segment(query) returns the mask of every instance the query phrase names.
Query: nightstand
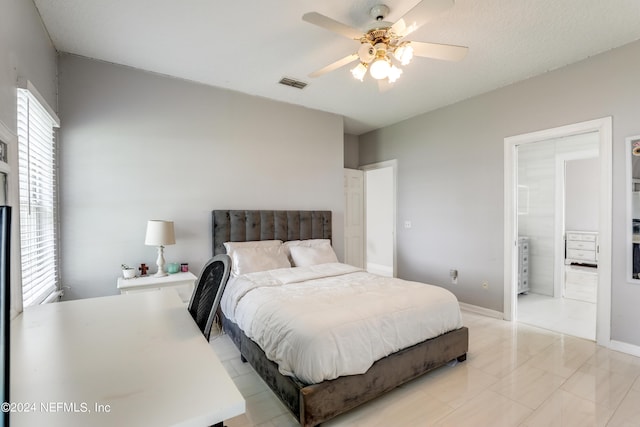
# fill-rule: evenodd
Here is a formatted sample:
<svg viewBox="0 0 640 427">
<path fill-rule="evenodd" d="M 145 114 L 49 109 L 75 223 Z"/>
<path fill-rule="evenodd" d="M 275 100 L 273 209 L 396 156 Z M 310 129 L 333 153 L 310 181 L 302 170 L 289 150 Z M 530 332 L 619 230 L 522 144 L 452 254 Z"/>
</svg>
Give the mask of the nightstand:
<svg viewBox="0 0 640 427">
<path fill-rule="evenodd" d="M 171 274 L 161 277 L 156 277 L 152 275 L 138 277 L 130 279 L 118 278 L 117 282 L 117 286 L 121 294 L 125 294 L 137 292 L 143 292 L 159 290 L 175 289 L 184 303 L 188 304 L 192 295 L 196 278 L 194 274 L 190 272 L 178 272 L 180 273 Z"/>
</svg>

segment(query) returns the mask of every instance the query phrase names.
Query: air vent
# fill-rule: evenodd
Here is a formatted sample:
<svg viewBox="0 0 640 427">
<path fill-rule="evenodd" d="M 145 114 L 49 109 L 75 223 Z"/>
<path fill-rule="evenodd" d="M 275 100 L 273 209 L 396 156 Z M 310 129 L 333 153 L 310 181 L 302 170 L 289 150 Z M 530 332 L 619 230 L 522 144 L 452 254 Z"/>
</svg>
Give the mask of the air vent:
<svg viewBox="0 0 640 427">
<path fill-rule="evenodd" d="M 304 89 L 307 85 L 307 83 L 297 80 L 290 78 L 283 77 L 279 82 L 281 84 L 299 89 Z"/>
</svg>

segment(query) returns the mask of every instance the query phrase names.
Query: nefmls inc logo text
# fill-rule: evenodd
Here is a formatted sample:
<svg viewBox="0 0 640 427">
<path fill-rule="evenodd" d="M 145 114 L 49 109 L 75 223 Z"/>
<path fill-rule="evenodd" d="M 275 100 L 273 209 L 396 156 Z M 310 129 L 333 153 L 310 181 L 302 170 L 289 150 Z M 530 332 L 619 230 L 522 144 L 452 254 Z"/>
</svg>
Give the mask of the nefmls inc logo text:
<svg viewBox="0 0 640 427">
<path fill-rule="evenodd" d="M 85 402 L 41 402 L 41 412 L 58 413 L 56 412 L 73 413 L 85 413 L 90 411 L 89 405 Z"/>
</svg>

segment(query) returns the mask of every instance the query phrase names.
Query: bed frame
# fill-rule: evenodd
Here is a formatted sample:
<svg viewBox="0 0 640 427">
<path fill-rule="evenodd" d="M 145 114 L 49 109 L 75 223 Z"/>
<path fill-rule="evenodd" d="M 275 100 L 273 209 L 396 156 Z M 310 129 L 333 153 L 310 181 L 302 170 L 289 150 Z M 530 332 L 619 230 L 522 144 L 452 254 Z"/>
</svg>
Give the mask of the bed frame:
<svg viewBox="0 0 640 427">
<path fill-rule="evenodd" d="M 221 315 L 224 330 L 231 338 L 239 350 L 243 361 L 248 361 L 274 392 L 297 418 L 303 427 L 315 426 L 364 403 L 453 360 L 464 361 L 468 350 L 468 329 L 463 327 L 404 349 L 377 361 L 364 374 L 345 376 L 311 385 L 305 384 L 292 377 L 282 375 L 275 363 L 267 359 L 261 348 L 244 334 L 237 325 Z M 331 211 L 276 211 L 214 210 L 212 214 L 213 254 L 225 253 L 224 242 L 229 241 L 321 239 L 331 239 Z"/>
</svg>

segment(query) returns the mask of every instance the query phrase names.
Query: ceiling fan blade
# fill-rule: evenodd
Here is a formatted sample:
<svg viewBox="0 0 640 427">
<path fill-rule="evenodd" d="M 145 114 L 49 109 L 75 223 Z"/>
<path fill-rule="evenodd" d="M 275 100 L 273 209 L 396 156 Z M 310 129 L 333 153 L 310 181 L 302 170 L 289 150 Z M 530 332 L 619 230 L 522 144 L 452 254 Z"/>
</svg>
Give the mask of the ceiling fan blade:
<svg viewBox="0 0 640 427">
<path fill-rule="evenodd" d="M 466 55 L 468 51 L 468 47 L 453 45 L 413 41 L 409 43 L 413 49 L 414 56 L 417 56 L 450 61 L 458 61 L 463 59 Z"/>
<path fill-rule="evenodd" d="M 400 37 L 406 36 L 417 29 L 425 23 L 429 21 L 435 16 L 454 5 L 454 0 L 423 0 L 415 6 L 404 15 L 395 23 L 391 27 L 394 32 Z"/>
<path fill-rule="evenodd" d="M 358 59 L 358 54 L 352 54 L 339 60 L 320 69 L 309 74 L 309 77 L 315 78 L 344 66 Z"/>
<path fill-rule="evenodd" d="M 364 35 L 361 31 L 316 12 L 310 12 L 303 15 L 302 19 L 307 22 L 344 36 L 351 39 L 359 40 Z"/>
</svg>

